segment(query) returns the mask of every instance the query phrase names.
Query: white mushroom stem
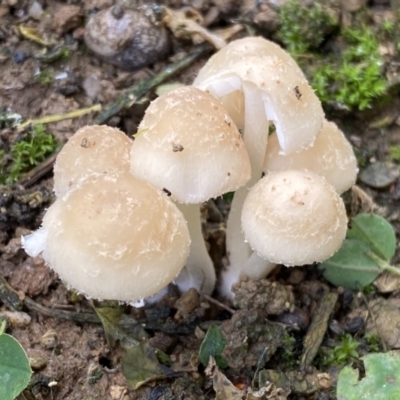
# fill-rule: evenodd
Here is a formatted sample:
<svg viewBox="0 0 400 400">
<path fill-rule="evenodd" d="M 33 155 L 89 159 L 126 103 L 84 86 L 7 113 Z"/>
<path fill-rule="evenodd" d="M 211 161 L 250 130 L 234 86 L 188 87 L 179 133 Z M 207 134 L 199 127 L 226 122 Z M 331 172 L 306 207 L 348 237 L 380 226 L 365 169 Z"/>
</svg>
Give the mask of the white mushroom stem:
<svg viewBox="0 0 400 400">
<path fill-rule="evenodd" d="M 227 253 L 229 260 L 229 265 L 228 270 L 223 273 L 221 291 L 224 296 L 232 298 L 231 285 L 239 280 L 242 273 L 250 276 L 259 275 L 258 271 L 262 270 L 266 261 L 259 257 L 254 257 L 251 262 L 247 262 L 252 252 L 249 245 L 245 240 L 241 227 L 241 213 L 243 204 L 250 188 L 261 178 L 263 165 L 268 138 L 269 121 L 266 119 L 264 102 L 261 99 L 260 93 L 251 83 L 243 83 L 244 96 L 245 100 L 245 113 L 243 138 L 250 158 L 251 166 L 251 178 L 246 185 L 236 191 L 232 203 L 227 223 L 226 242 Z"/>
<path fill-rule="evenodd" d="M 174 281 L 181 292 L 185 292 L 191 288 L 195 288 L 200 292 L 208 295 L 212 294 L 216 281 L 216 276 L 213 263 L 207 250 L 202 231 L 200 204 L 190 204 L 186 205 L 180 204 L 176 204 L 184 216 L 188 224 L 189 232 L 191 239 L 191 243 L 189 255 L 185 267 Z"/>
<path fill-rule="evenodd" d="M 255 252 L 253 252 L 249 258 L 248 258 L 243 267 L 243 272 L 242 273 L 247 275 L 251 279 L 255 279 L 253 280 L 265 278 L 267 276 L 273 271 L 276 266 L 276 264 L 264 259 Z"/>
</svg>

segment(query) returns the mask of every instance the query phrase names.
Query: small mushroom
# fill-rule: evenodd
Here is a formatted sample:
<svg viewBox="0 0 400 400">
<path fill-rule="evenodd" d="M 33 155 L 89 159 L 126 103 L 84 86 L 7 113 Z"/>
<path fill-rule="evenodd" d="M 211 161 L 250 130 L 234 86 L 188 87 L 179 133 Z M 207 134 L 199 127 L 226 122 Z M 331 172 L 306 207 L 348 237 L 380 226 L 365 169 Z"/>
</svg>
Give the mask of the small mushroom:
<svg viewBox="0 0 400 400">
<path fill-rule="evenodd" d="M 155 189 L 148 183 L 140 180 L 129 173 L 94 174 L 79 184 L 65 195 L 58 198 L 46 213 L 40 230 L 24 238 L 23 243 L 27 254 L 34 255 L 41 251 L 43 259 L 67 284 L 88 296 L 93 298 L 133 302 L 154 294 L 170 283 L 178 274 L 184 265 L 189 252 L 190 240 L 187 224 L 183 216 L 175 206 L 162 192 Z"/>
<path fill-rule="evenodd" d="M 349 189 L 355 183 L 358 171 L 356 158 L 349 142 L 339 128 L 332 122 L 325 120 L 321 131 L 317 137 L 314 143 L 310 148 L 294 153 L 286 154 L 282 154 L 276 133 L 270 134 L 263 169 L 265 173 L 276 171 L 295 169 L 306 169 L 313 171 L 326 178 L 329 183 L 336 189 L 339 194 Z"/>
<path fill-rule="evenodd" d="M 131 172 L 159 188 L 166 188 L 171 194 L 171 198 L 182 205 L 178 206 L 187 218 L 192 241 L 192 245 L 187 265 L 187 280 L 181 275 L 177 283 L 182 291 L 194 287 L 210 295 L 215 285 L 215 273 L 212 261 L 209 256 L 202 236 L 199 204 L 229 191 L 233 191 L 245 184 L 250 177 L 250 161 L 239 131 L 219 101 L 209 94 L 190 86 L 175 89 L 161 96 L 150 104 L 140 125 L 131 152 Z M 179 144 L 181 151 L 174 151 L 174 145 Z"/>
<path fill-rule="evenodd" d="M 193 85 L 221 99 L 233 118 L 243 130 L 243 138 L 251 160 L 252 175 L 246 186 L 236 192 L 232 204 L 227 224 L 226 247 L 230 265 L 239 270 L 251 255 L 251 251 L 240 230 L 240 213 L 248 191 L 261 177 L 268 136 L 269 121 L 274 123 L 281 148 L 284 153 L 291 153 L 311 146 L 321 128 L 324 115 L 321 104 L 302 72 L 291 56 L 278 45 L 261 37 L 249 37 L 233 41 L 212 56 L 201 70 L 194 81 Z"/>
<path fill-rule="evenodd" d="M 57 197 L 61 196 L 65 194 L 88 176 L 95 173 L 125 172 L 129 172 L 130 151 L 133 141 L 126 136 L 123 132 L 118 129 L 110 127 L 104 125 L 100 126 L 92 125 L 94 126 L 85 126 L 81 128 L 71 137 L 58 154 L 54 168 L 54 190 Z"/>
<path fill-rule="evenodd" d="M 85 34 L 85 41 L 87 45 L 96 55 L 108 62 L 130 71 L 134 71 L 154 63 L 163 59 L 168 55 L 170 47 L 168 33 L 164 26 L 158 22 L 155 14 L 151 8 L 125 9 L 121 6 L 117 4 L 112 7 L 101 11 L 91 17 L 86 25 Z"/>
<path fill-rule="evenodd" d="M 274 263 L 283 264 L 287 266 L 299 266 L 316 262 L 320 262 L 332 256 L 340 247 L 345 237 L 347 229 L 347 218 L 344 203 L 334 188 L 322 177 L 314 172 L 308 171 L 287 170 L 278 172 L 271 172 L 259 181 L 251 190 L 245 201 L 242 212 L 242 226 L 244 234 L 252 249 L 262 257 Z"/>
</svg>

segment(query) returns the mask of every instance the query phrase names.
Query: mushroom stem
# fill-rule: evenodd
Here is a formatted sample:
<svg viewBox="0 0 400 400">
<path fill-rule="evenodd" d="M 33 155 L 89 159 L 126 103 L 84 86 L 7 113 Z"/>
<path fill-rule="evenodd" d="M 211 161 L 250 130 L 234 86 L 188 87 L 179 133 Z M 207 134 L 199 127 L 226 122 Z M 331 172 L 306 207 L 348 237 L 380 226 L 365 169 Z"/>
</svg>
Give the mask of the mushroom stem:
<svg viewBox="0 0 400 400">
<path fill-rule="evenodd" d="M 201 224 L 200 204 L 188 204 L 184 205 L 175 203 L 184 216 L 187 222 L 191 240 L 190 252 L 187 260 L 186 265 L 178 276 L 174 281 L 182 293 L 191 288 L 195 288 L 200 292 L 211 296 L 214 289 L 216 280 L 216 276 L 213 263 L 207 250 L 202 231 Z"/>
<path fill-rule="evenodd" d="M 243 267 L 243 271 L 249 278 L 254 280 L 259 279 L 265 278 L 267 276 L 273 271 L 276 266 L 276 264 L 264 259 L 255 252 L 253 252 L 249 258 L 248 258 Z"/>
<path fill-rule="evenodd" d="M 245 240 L 241 227 L 241 213 L 243 204 L 249 190 L 262 176 L 262 168 L 264 160 L 268 137 L 269 122 L 266 118 L 264 104 L 258 91 L 252 84 L 243 82 L 243 87 L 245 102 L 245 113 L 243 139 L 248 152 L 251 164 L 251 178 L 246 185 L 240 188 L 235 192 L 227 222 L 226 243 L 226 248 L 229 260 L 229 264 L 228 271 L 222 276 L 221 293 L 227 297 L 232 297 L 232 293 L 229 285 L 238 281 L 242 273 L 249 275 L 245 265 L 247 264 L 256 270 L 262 270 L 265 263 L 261 258 L 254 256 L 254 260 L 250 263 L 247 262 L 252 253 L 251 249 Z M 260 262 L 257 266 L 257 258 Z M 228 279 L 227 283 L 224 279 Z"/>
</svg>

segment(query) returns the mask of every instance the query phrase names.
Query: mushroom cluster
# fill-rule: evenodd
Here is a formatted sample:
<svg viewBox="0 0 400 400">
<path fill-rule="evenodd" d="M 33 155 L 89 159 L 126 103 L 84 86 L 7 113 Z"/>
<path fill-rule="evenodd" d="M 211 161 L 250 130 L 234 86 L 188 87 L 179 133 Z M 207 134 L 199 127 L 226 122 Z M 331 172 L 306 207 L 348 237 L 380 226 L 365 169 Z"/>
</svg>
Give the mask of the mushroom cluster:
<svg viewBox="0 0 400 400">
<path fill-rule="evenodd" d="M 325 120 L 321 104 L 301 71 L 289 54 L 275 44 L 264 39 L 251 37 L 233 41 L 209 59 L 191 86 L 180 87 L 162 95 L 149 105 L 133 141 L 116 129 L 102 126 L 84 127 L 72 136 L 59 155 L 54 170 L 56 201 L 49 209 L 39 230 L 24 239 L 24 246 L 28 254 L 35 255 L 41 253 L 46 262 L 71 286 L 92 297 L 132 302 L 153 295 L 174 280 L 181 292 L 193 287 L 208 295 L 215 289 L 216 275 L 202 233 L 200 204 L 228 192 L 235 192 L 227 223 L 227 250 L 228 266 L 221 276 L 220 294 L 232 298 L 231 286 L 244 274 L 254 279 L 265 277 L 278 263 L 291 266 L 323 261 L 337 251 L 345 237 L 347 226 L 346 212 L 340 194 L 354 184 L 357 172 L 356 160 L 350 145 L 336 125 Z M 276 131 L 269 135 L 272 122 Z"/>
</svg>

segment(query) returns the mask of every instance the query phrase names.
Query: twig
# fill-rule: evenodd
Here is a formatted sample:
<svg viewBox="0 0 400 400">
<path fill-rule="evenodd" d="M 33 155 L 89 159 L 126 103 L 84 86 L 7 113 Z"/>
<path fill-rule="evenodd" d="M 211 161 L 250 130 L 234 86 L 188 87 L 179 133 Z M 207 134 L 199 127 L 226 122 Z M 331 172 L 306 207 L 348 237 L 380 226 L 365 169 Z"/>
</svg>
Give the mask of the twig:
<svg viewBox="0 0 400 400">
<path fill-rule="evenodd" d="M 25 295 L 22 300 L 17 292 L 0 276 L 0 300 L 6 304 L 13 310 L 21 310 L 24 305 L 29 309 L 50 317 L 84 323 L 101 324 L 99 317 L 95 314 L 74 312 L 54 309 L 46 307 L 37 303 Z"/>
<path fill-rule="evenodd" d="M 365 295 L 361 290 L 360 292 L 361 296 L 366 306 L 368 313 L 371 318 L 376 330 L 378 335 L 381 342 L 382 347 L 385 353 L 386 352 L 389 351 L 388 350 L 385 342 L 380 332 L 380 329 L 376 321 L 376 319 L 374 314 L 372 311 L 368 301 Z"/>
<path fill-rule="evenodd" d="M 230 313 L 233 314 L 236 312 L 235 310 L 227 306 L 215 299 L 205 294 L 201 293 L 200 293 L 202 297 L 206 299 L 208 301 L 218 306 L 223 309 L 224 309 Z"/>
<path fill-rule="evenodd" d="M 311 364 L 317 353 L 327 329 L 330 316 L 333 314 L 334 308 L 339 294 L 331 292 L 333 293 L 328 293 L 323 296 L 317 309 L 314 314 L 306 335 L 303 341 L 304 348 L 300 365 L 300 372 L 305 373 L 307 367 Z"/>
<path fill-rule="evenodd" d="M 54 153 L 40 164 L 21 177 L 17 182 L 26 188 L 30 186 L 39 180 L 43 176 L 47 173 L 51 171 L 54 163 L 59 152 L 58 150 L 56 153 Z"/>
<path fill-rule="evenodd" d="M 129 89 L 110 104 L 104 107 L 101 113 L 94 119 L 93 124 L 103 124 L 124 109 L 129 107 L 139 100 L 149 91 L 162 83 L 194 62 L 198 58 L 213 50 L 213 47 L 208 43 L 203 43 L 190 52 L 182 59 L 164 68 L 161 72 L 154 76 L 140 82 Z"/>
<path fill-rule="evenodd" d="M 101 322 L 99 318 L 96 314 L 92 313 L 82 313 L 62 310 L 49 308 L 39 304 L 34 301 L 28 297 L 24 297 L 24 303 L 28 309 L 36 311 L 44 315 L 55 318 L 84 323 L 101 324 Z"/>
<path fill-rule="evenodd" d="M 69 113 L 63 114 L 58 114 L 46 116 L 42 117 L 38 119 L 31 119 L 26 121 L 18 126 L 17 131 L 21 132 L 27 127 L 36 125 L 41 124 L 45 124 L 54 122 L 58 122 L 66 119 L 70 119 L 79 117 L 95 111 L 100 111 L 102 107 L 99 103 L 95 105 L 87 108 L 75 110 Z"/>
</svg>

